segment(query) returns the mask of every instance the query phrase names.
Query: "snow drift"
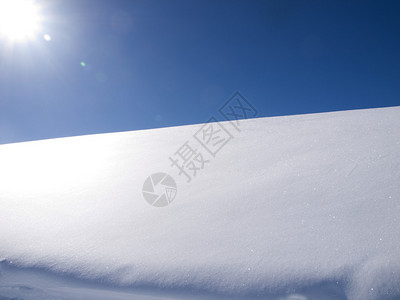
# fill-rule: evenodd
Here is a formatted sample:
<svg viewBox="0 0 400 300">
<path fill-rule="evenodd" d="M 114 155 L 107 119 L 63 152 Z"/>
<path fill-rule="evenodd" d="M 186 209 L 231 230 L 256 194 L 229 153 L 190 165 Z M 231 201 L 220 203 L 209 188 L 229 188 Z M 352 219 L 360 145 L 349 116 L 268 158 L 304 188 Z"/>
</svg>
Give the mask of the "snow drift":
<svg viewBox="0 0 400 300">
<path fill-rule="evenodd" d="M 214 157 L 203 151 L 204 157 L 209 160 L 190 182 L 171 165 L 170 158 L 188 139 L 199 152 L 202 146 L 193 142 L 193 136 L 203 125 L 198 125 L 57 139 L 0 146 L 0 262 L 0 299 L 33 296 L 22 287 L 34 289 L 38 282 L 26 283 L 38 274 L 63 278 L 115 289 L 142 289 L 164 293 L 172 298 L 209 297 L 286 299 L 400 299 L 400 107 L 389 108 L 242 120 L 239 133 L 228 121 L 221 124 L 234 136 Z M 142 188 L 146 178 L 156 172 L 166 172 L 175 179 L 178 187 L 176 198 L 170 205 L 162 208 L 153 207 L 143 199 Z M 66 299 L 80 299 L 75 295 L 65 293 Z"/>
</svg>

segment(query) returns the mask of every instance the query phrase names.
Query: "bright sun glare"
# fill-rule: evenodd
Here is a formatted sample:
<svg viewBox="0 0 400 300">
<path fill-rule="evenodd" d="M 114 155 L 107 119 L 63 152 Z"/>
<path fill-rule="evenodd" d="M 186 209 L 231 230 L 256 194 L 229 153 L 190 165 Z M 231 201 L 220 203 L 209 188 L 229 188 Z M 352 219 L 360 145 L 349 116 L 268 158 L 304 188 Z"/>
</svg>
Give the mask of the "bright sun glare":
<svg viewBox="0 0 400 300">
<path fill-rule="evenodd" d="M 0 0 L 0 37 L 6 38 L 13 41 L 24 41 L 32 38 L 39 32 L 41 19 L 38 7 L 33 0 Z"/>
</svg>

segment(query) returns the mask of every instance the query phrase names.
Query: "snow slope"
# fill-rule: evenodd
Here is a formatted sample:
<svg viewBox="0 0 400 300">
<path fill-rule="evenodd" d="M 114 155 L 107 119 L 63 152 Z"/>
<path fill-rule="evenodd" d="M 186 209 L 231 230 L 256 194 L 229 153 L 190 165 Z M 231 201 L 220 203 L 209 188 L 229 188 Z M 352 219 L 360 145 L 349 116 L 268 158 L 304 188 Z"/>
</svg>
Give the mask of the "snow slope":
<svg viewBox="0 0 400 300">
<path fill-rule="evenodd" d="M 0 299 L 176 299 L 236 298 L 289 299 L 400 299 L 400 107 L 244 120 L 240 122 L 240 132 L 226 122 L 222 124 L 234 137 L 213 157 L 203 151 L 204 157 L 209 161 L 189 184 L 168 159 L 187 141 L 201 152 L 201 146 L 192 138 L 202 125 L 189 126 L 48 140 L 0 146 L 0 279 Z M 153 207 L 143 199 L 142 186 L 148 175 L 165 171 L 175 179 L 178 186 L 177 196 L 171 204 L 162 208 Z"/>
</svg>

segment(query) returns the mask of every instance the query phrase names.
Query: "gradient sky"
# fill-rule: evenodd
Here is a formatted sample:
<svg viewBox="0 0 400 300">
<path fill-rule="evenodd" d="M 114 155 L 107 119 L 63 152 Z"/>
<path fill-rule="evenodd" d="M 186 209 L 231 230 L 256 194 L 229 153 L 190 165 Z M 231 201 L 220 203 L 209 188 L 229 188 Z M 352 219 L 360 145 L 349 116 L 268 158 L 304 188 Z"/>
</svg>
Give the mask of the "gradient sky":
<svg viewBox="0 0 400 300">
<path fill-rule="evenodd" d="M 201 123 L 211 117 L 235 91 L 239 91 L 259 110 L 259 116 L 274 116 L 400 105 L 400 1 L 297 1 L 171 0 L 107 0 L 39 0 L 45 22 L 42 31 L 36 40 L 16 44 L 10 49 L 8 41 L 0 39 L 0 144 L 40 139 Z M 51 35 L 52 41 L 45 41 L 41 36 L 46 33 Z"/>
</svg>

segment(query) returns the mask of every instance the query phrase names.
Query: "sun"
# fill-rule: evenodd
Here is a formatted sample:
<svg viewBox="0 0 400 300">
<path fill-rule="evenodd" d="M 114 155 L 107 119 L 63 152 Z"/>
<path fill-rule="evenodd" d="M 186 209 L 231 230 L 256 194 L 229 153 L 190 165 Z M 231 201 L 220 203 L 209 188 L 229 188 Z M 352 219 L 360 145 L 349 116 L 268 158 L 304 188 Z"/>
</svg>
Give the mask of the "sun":
<svg viewBox="0 0 400 300">
<path fill-rule="evenodd" d="M 41 19 L 39 8 L 33 0 L 0 0 L 0 38 L 5 38 L 14 41 L 25 41 L 34 38 L 37 33 L 39 32 Z"/>
</svg>

